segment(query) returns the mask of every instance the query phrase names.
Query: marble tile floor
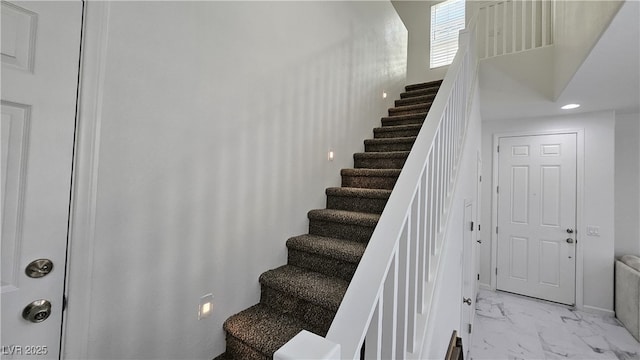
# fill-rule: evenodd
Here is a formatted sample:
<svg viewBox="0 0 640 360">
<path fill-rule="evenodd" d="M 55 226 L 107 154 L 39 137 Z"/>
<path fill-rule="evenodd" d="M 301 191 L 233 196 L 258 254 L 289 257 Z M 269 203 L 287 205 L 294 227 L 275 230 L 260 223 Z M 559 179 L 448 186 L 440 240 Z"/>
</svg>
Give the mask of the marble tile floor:
<svg viewBox="0 0 640 360">
<path fill-rule="evenodd" d="M 578 311 L 566 306 L 507 293 L 481 290 L 478 295 L 470 349 L 467 357 L 474 360 L 485 359 L 613 359 L 640 359 L 640 345 L 622 325 L 614 317 Z"/>
</svg>

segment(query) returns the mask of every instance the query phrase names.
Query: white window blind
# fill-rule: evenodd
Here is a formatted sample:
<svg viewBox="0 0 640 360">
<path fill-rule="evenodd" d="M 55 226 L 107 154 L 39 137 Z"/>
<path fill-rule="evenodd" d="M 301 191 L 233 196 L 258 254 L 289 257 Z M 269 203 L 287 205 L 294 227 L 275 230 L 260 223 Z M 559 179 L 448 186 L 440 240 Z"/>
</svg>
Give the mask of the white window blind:
<svg viewBox="0 0 640 360">
<path fill-rule="evenodd" d="M 431 6 L 431 23 L 430 46 L 430 68 L 434 68 L 442 66 L 449 65 L 453 60 L 458 48 L 458 40 L 459 30 L 464 29 L 465 25 L 465 0 L 448 0 Z"/>
</svg>

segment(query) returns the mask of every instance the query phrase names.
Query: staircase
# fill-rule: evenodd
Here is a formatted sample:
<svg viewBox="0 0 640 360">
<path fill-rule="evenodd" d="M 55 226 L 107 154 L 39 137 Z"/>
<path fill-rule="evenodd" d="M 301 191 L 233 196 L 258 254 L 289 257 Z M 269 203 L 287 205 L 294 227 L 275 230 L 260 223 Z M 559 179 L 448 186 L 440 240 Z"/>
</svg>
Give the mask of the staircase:
<svg viewBox="0 0 640 360">
<path fill-rule="evenodd" d="M 419 131 L 442 81 L 431 82 L 406 86 L 400 100 L 395 100 L 395 107 L 389 109 L 389 117 L 382 117 L 382 126 L 373 130 L 375 138 L 364 141 L 365 153 L 354 153 L 354 168 L 341 170 L 342 187 L 326 188 L 327 208 L 309 211 L 309 233 L 291 238 L 286 243 L 288 250 L 288 264 L 266 272 L 260 276 L 261 298 L 259 303 L 227 319 L 223 326 L 226 332 L 226 351 L 214 360 L 234 359 L 238 360 L 271 359 L 275 351 L 304 329 L 322 336 L 326 335 L 359 262 Z"/>
</svg>

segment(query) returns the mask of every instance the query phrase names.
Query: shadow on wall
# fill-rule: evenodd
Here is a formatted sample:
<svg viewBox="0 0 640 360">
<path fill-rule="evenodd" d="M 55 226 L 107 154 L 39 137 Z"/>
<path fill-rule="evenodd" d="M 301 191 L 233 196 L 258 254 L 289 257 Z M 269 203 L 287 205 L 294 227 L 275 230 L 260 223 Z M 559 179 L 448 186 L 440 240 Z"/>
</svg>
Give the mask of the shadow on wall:
<svg viewBox="0 0 640 360">
<path fill-rule="evenodd" d="M 307 232 L 307 211 L 325 206 L 324 188 L 340 184 L 339 169 L 353 166 L 352 154 L 363 149 L 362 140 L 369 137 L 404 85 L 406 65 L 406 31 L 389 3 L 193 3 L 113 4 L 110 19 L 109 48 L 101 140 L 93 283 L 91 288 L 93 311 L 89 316 L 89 358 L 208 358 L 224 351 L 223 321 L 232 314 L 259 301 L 258 275 L 286 262 L 286 238 Z M 198 297 L 210 292 L 215 295 L 213 317 L 197 322 Z M 335 161 L 327 162 L 327 150 L 335 150 Z M 382 91 L 390 94 L 382 100 Z"/>
</svg>

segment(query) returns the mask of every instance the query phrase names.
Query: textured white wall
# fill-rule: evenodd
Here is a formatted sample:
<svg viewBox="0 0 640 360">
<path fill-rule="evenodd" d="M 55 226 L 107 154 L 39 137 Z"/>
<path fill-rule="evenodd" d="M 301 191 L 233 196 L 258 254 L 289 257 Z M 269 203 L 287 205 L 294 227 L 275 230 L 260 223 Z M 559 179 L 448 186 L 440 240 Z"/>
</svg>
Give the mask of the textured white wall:
<svg viewBox="0 0 640 360">
<path fill-rule="evenodd" d="M 640 200 L 638 196 L 640 192 L 640 114 L 616 114 L 615 137 L 615 255 L 634 254 L 640 257 Z"/>
<path fill-rule="evenodd" d="M 609 25 L 611 21 L 624 2 L 620 0 L 597 1 L 581 0 L 572 1 L 565 0 L 555 2 L 556 9 L 554 33 L 555 37 L 554 48 L 555 49 L 553 75 L 554 81 L 554 99 L 558 98 L 599 39 L 603 32 Z"/>
<path fill-rule="evenodd" d="M 481 283 L 488 287 L 491 281 L 491 239 L 493 235 L 492 228 L 492 192 L 495 186 L 492 182 L 494 148 L 493 147 L 493 133 L 524 131 L 546 131 L 584 129 L 584 149 L 577 149 L 584 152 L 584 191 L 583 228 L 578 228 L 579 245 L 583 247 L 584 271 L 583 294 L 584 306 L 609 311 L 613 310 L 613 265 L 615 232 L 614 231 L 614 128 L 615 120 L 613 111 L 600 112 L 540 118 L 516 119 L 484 122 L 482 132 L 483 173 L 488 181 L 483 181 L 482 228 L 481 238 L 485 240 L 481 247 Z M 586 236 L 586 225 L 600 226 L 600 237 Z"/>
<path fill-rule="evenodd" d="M 437 309 L 431 313 L 425 339 L 421 359 L 442 359 L 445 355 L 452 331 L 457 329 L 459 334 L 467 329 L 461 329 L 463 250 L 464 208 L 465 200 L 476 202 L 477 183 L 476 185 L 477 154 L 481 147 L 481 120 L 479 106 L 478 88 L 476 87 L 465 146 L 463 150 L 458 176 L 443 248 L 443 255 L 440 266 L 441 279 L 438 283 L 434 295 L 434 304 L 431 309 Z M 469 344 L 464 343 L 464 348 L 469 350 Z M 473 245 L 475 246 L 474 238 L 472 238 Z"/>
<path fill-rule="evenodd" d="M 405 84 L 407 32 L 390 2 L 112 2 L 110 6 L 101 108 L 96 116 L 101 117 L 95 228 L 92 240 L 93 252 L 85 259 L 71 259 L 71 274 L 94 272 L 90 285 L 70 284 L 71 301 L 89 297 L 91 310 L 85 314 L 69 313 L 86 327 L 69 326 L 66 338 L 67 358 L 210 359 L 226 350 L 222 323 L 227 317 L 259 301 L 259 274 L 286 262 L 286 238 L 307 232 L 307 210 L 324 207 L 324 188 L 340 184 L 339 169 L 353 166 L 352 153 L 363 150 L 362 140 L 369 137 Z M 215 294 L 213 316 L 197 321 L 198 298 L 208 293 Z M 334 149 L 336 160 L 327 162 L 327 149 Z M 88 32 L 94 31 L 95 23 L 87 22 Z M 82 262 L 89 264 L 84 269 L 73 266 Z M 383 90 L 390 96 L 382 100 Z M 73 343 L 88 339 L 86 344 Z"/>
</svg>

